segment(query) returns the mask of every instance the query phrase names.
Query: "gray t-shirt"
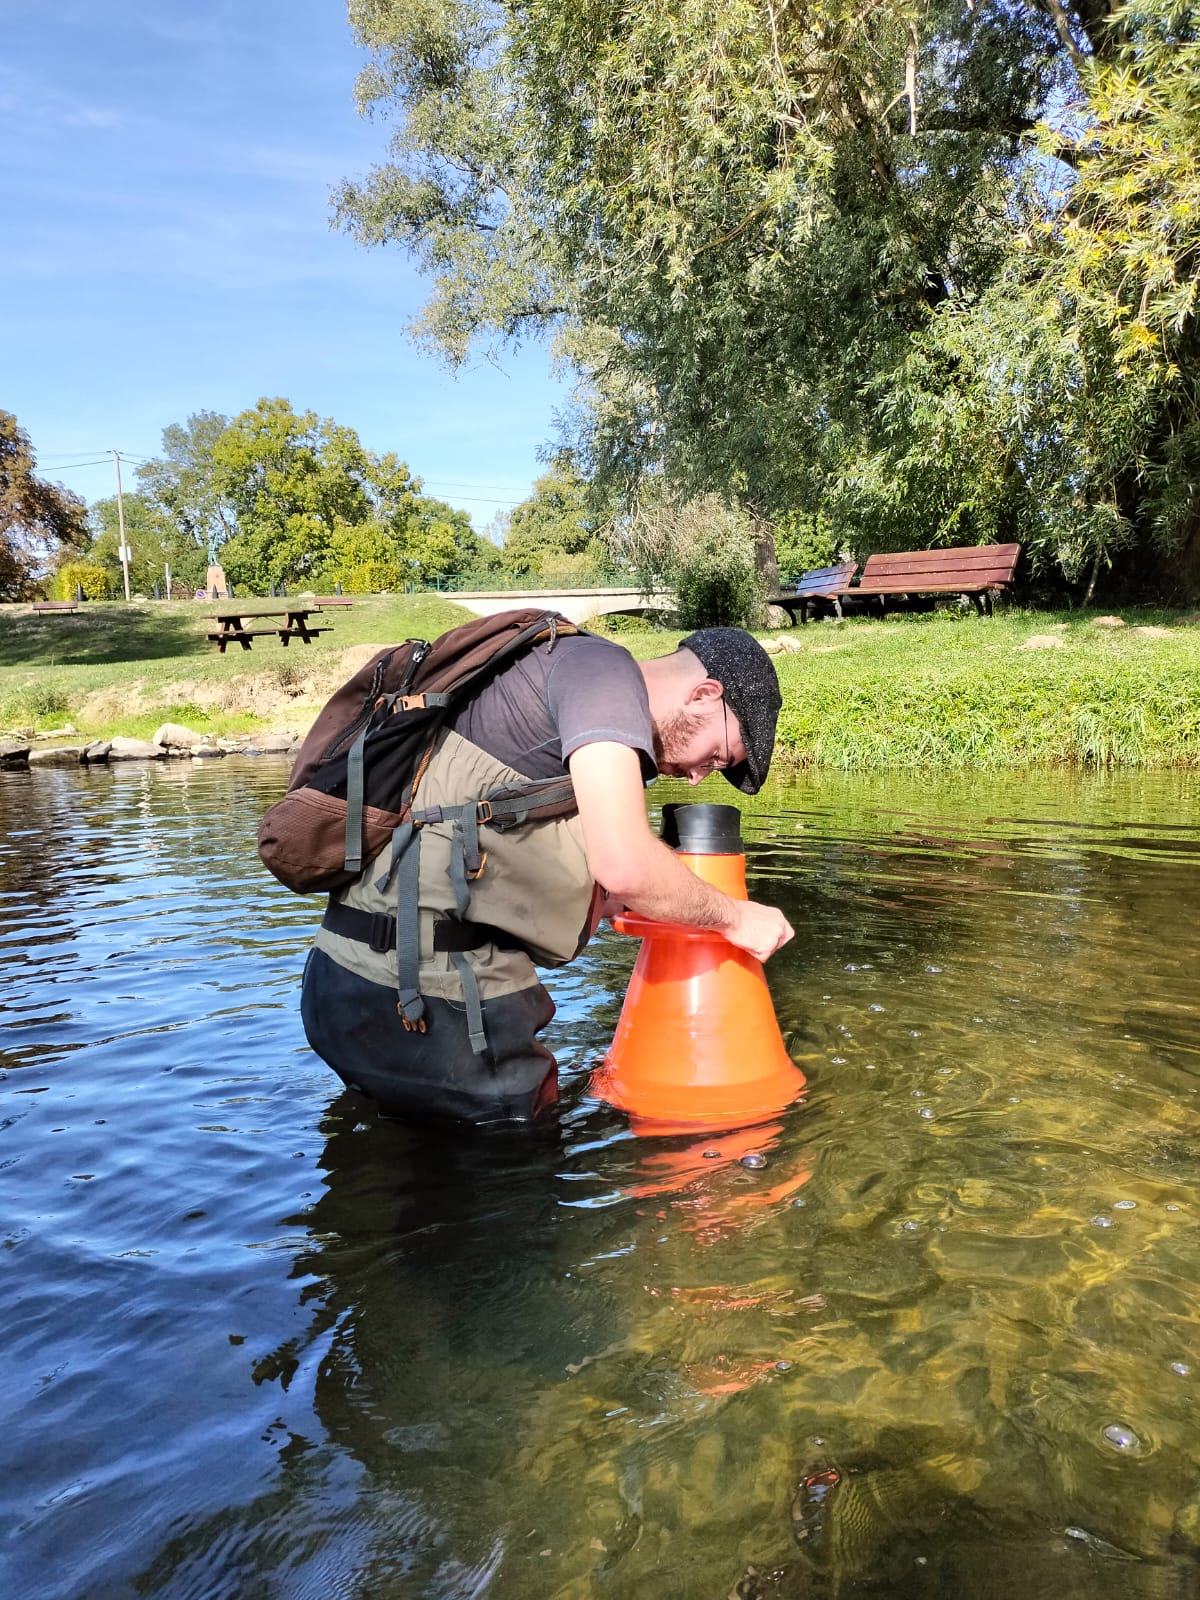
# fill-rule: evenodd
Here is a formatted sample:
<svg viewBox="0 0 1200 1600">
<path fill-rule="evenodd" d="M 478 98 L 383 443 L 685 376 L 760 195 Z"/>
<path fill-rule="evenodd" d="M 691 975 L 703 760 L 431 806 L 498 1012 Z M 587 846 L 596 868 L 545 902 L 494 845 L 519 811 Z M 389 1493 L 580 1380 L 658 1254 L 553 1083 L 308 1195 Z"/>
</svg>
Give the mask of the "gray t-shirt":
<svg viewBox="0 0 1200 1600">
<path fill-rule="evenodd" d="M 455 719 L 454 730 L 532 780 L 563 775 L 569 755 L 586 744 L 603 741 L 626 745 L 639 753 L 644 783 L 658 775 L 653 754 L 653 733 L 645 682 L 635 660 L 622 646 L 594 635 L 569 635 L 535 648 L 496 677 Z"/>
</svg>

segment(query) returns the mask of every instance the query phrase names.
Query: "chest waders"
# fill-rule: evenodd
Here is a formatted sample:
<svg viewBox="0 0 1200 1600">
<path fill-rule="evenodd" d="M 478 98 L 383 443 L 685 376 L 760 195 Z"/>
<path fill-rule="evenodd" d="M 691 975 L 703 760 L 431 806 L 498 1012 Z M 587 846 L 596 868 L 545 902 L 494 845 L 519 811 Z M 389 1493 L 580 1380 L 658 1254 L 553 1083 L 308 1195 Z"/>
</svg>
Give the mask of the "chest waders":
<svg viewBox="0 0 1200 1600">
<path fill-rule="evenodd" d="M 481 1096 L 489 1073 L 533 1050 L 523 1074 L 546 1073 L 548 1053 L 531 1038 L 554 1012 L 533 964 L 562 966 L 580 952 L 591 932 L 594 891 L 576 815 L 530 818 L 531 810 L 561 806 L 570 778 L 530 781 L 451 730 L 440 734 L 419 785 L 418 806 L 354 883 L 332 896 L 316 939 L 316 952 L 370 987 L 354 991 L 376 1013 L 382 997 L 404 1032 L 389 1025 L 397 1056 L 428 1057 L 435 1040 L 421 1038 L 436 1020 L 445 1073 L 464 1082 L 476 1073 Z M 352 1025 L 341 1014 L 336 1025 L 311 1026 L 319 997 L 309 994 L 323 968 L 311 964 L 306 976 L 305 1025 L 315 1049 L 349 1082 L 364 1082 L 360 1045 L 339 1039 Z M 454 1045 L 450 1012 L 462 1018 L 461 1045 Z"/>
</svg>

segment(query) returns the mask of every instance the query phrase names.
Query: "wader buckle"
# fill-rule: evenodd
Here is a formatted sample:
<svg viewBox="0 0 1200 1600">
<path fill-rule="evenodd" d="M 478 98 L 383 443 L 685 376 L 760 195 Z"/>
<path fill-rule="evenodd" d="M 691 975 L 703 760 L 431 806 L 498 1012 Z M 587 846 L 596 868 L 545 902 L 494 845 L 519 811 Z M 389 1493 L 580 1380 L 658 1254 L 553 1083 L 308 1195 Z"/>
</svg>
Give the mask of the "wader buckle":
<svg viewBox="0 0 1200 1600">
<path fill-rule="evenodd" d="M 415 1021 L 411 1020 L 404 1012 L 403 1004 L 398 1002 L 397 1011 L 401 1019 L 405 1031 L 424 1034 L 426 1030 L 426 1023 L 423 1016 Z"/>
<path fill-rule="evenodd" d="M 476 819 L 479 824 L 490 824 L 494 818 L 493 808 L 490 800 L 484 799 L 476 803 Z"/>
<path fill-rule="evenodd" d="M 390 952 L 395 942 L 395 919 L 389 915 L 381 913 L 370 913 L 370 928 L 367 942 L 372 951 L 379 954 L 386 954 Z"/>
</svg>

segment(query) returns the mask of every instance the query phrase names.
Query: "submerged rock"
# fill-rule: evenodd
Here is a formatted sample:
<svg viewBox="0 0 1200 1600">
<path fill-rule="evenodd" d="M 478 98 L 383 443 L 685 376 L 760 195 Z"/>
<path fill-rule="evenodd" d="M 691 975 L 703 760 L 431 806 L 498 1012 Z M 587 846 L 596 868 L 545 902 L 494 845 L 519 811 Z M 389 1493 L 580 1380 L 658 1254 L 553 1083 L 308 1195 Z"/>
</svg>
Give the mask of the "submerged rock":
<svg viewBox="0 0 1200 1600">
<path fill-rule="evenodd" d="M 27 760 L 30 766 L 78 766 L 84 759 L 84 748 L 76 746 L 59 746 L 31 751 Z"/>
</svg>

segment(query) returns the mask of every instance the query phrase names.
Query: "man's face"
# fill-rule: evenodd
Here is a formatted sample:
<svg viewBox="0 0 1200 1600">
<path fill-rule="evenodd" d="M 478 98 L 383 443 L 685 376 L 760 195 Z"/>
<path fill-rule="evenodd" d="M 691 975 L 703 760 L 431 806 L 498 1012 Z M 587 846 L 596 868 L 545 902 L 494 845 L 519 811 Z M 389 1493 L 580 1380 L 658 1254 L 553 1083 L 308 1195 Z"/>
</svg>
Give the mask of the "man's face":
<svg viewBox="0 0 1200 1600">
<path fill-rule="evenodd" d="M 694 787 L 713 773 L 746 759 L 738 721 L 730 714 L 723 697 L 686 704 L 655 727 L 655 756 L 659 772 L 665 776 L 686 778 Z"/>
</svg>

